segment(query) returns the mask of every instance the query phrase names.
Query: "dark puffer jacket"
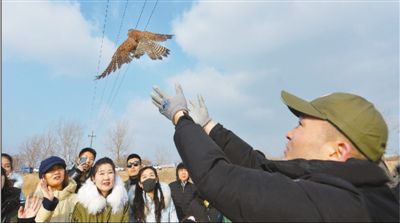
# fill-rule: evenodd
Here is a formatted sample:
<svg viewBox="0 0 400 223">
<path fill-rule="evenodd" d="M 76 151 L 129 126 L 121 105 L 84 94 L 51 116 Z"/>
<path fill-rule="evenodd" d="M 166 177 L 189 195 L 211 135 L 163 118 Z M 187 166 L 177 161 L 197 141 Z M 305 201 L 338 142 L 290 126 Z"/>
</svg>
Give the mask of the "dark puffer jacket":
<svg viewBox="0 0 400 223">
<path fill-rule="evenodd" d="M 313 160 L 272 161 L 268 160 L 246 143 L 230 131 L 218 124 L 212 130 L 209 137 L 200 126 L 195 124 L 188 115 L 184 115 L 177 123 L 174 138 L 175 143 L 182 160 L 186 163 L 192 178 L 201 194 L 212 204 L 233 222 L 246 222 L 255 221 L 259 222 L 276 221 L 327 222 L 350 221 L 354 222 L 385 221 L 399 222 L 399 204 L 390 190 L 385 184 L 388 180 L 382 169 L 372 162 L 351 159 L 346 162 L 323 161 Z"/>
<path fill-rule="evenodd" d="M 1 194 L 1 212 L 2 222 L 17 222 L 17 216 L 18 210 L 20 206 L 20 201 L 21 189 L 13 187 L 6 187 L 6 186 L 2 189 Z"/>
<path fill-rule="evenodd" d="M 182 221 L 185 217 L 187 213 L 187 209 L 191 201 L 195 198 L 196 194 L 196 189 L 195 185 L 188 181 L 186 184 L 182 184 L 178 177 L 178 173 L 176 173 L 177 177 L 176 181 L 170 183 L 169 186 L 171 190 L 171 194 L 175 207 L 179 221 Z"/>
<path fill-rule="evenodd" d="M 222 218 L 223 218 L 222 214 L 210 204 L 208 202 L 207 206 L 204 201 L 204 200 L 199 197 L 193 199 L 190 204 L 187 210 L 187 217 L 191 216 L 195 217 L 196 222 L 222 222 Z"/>
<path fill-rule="evenodd" d="M 85 172 L 83 172 L 80 170 L 74 165 L 71 169 L 66 172 L 68 172 L 68 176 L 72 178 L 76 183 L 77 185 L 76 190 L 75 192 L 77 193 L 85 181 L 90 177 L 90 173 L 91 169 Z"/>
</svg>

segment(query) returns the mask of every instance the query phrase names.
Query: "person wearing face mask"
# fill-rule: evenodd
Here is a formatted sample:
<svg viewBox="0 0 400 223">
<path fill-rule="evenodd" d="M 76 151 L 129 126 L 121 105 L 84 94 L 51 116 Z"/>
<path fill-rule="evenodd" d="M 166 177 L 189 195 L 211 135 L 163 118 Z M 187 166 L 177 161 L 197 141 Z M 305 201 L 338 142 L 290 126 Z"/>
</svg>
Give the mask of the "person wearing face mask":
<svg viewBox="0 0 400 223">
<path fill-rule="evenodd" d="M 97 160 L 90 173 L 90 177 L 82 186 L 77 195 L 78 201 L 73 211 L 71 221 L 74 222 L 128 222 L 129 218 L 128 213 L 128 196 L 124 186 L 124 184 L 120 177 L 115 173 L 115 165 L 111 159 L 107 157 Z"/>
<path fill-rule="evenodd" d="M 183 220 L 187 214 L 187 210 L 189 205 L 194 198 L 195 200 L 196 194 L 196 188 L 194 184 L 190 182 L 189 181 L 189 177 L 190 179 L 189 173 L 185 165 L 182 162 L 177 165 L 176 172 L 176 181 L 170 183 L 169 186 L 171 190 L 171 194 L 175 205 L 177 214 L 179 221 Z"/>
<path fill-rule="evenodd" d="M 51 156 L 40 162 L 39 173 L 40 181 L 35 192 L 35 195 L 44 200 L 35 219 L 36 222 L 65 222 L 70 221 L 70 216 L 77 201 L 77 198 L 75 193 L 76 183 L 73 179 L 70 179 L 66 173 L 66 164 L 64 160 L 57 156 Z"/>
<path fill-rule="evenodd" d="M 130 221 L 133 222 L 178 222 L 178 220 L 175 209 L 175 206 L 171 197 L 171 193 L 170 189 L 168 185 L 159 181 L 156 169 L 150 166 L 146 166 L 148 167 L 144 167 L 140 170 L 138 175 L 139 181 L 136 185 L 135 194 L 131 208 L 133 209 L 133 215 Z"/>
</svg>

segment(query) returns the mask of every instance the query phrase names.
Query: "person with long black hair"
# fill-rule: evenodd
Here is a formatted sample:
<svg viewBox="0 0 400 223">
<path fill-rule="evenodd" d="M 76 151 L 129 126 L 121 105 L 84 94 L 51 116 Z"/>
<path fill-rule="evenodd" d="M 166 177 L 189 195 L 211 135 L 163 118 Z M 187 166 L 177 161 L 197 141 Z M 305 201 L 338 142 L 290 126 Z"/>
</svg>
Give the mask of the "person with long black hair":
<svg viewBox="0 0 400 223">
<path fill-rule="evenodd" d="M 136 185 L 135 194 L 131 208 L 133 209 L 133 215 L 130 220 L 132 222 L 178 222 L 178 220 L 175 209 L 175 206 L 171 197 L 171 193 L 170 189 L 168 185 L 159 181 L 158 175 L 156 169 L 150 166 L 147 166 L 142 168 L 139 172 L 138 176 L 139 180 Z"/>
<path fill-rule="evenodd" d="M 17 220 L 17 213 L 20 206 L 20 199 L 21 189 L 12 186 L 12 182 L 7 178 L 7 175 L 5 170 L 2 166 L 1 169 L 1 187 L 2 185 L 1 192 L 1 222 L 16 222 Z"/>
</svg>

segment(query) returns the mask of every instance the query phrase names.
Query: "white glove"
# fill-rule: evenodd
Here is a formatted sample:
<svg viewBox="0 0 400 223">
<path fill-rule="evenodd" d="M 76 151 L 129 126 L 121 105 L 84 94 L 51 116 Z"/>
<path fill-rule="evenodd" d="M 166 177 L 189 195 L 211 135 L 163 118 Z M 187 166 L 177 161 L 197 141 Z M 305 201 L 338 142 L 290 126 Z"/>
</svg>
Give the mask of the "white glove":
<svg viewBox="0 0 400 223">
<path fill-rule="evenodd" d="M 208 110 L 205 104 L 203 97 L 200 95 L 198 95 L 197 98 L 197 103 L 193 103 L 193 101 L 189 100 L 190 104 L 189 109 L 190 115 L 194 121 L 196 123 L 203 127 L 207 125 L 211 120 L 211 119 L 208 113 Z"/>
<path fill-rule="evenodd" d="M 153 104 L 159 109 L 159 112 L 172 121 L 174 116 L 179 110 L 188 111 L 186 99 L 183 93 L 183 92 L 182 88 L 180 84 L 176 84 L 175 86 L 176 94 L 175 96 L 170 96 L 166 94 L 158 87 L 157 86 L 153 87 L 153 92 L 151 95 Z"/>
</svg>

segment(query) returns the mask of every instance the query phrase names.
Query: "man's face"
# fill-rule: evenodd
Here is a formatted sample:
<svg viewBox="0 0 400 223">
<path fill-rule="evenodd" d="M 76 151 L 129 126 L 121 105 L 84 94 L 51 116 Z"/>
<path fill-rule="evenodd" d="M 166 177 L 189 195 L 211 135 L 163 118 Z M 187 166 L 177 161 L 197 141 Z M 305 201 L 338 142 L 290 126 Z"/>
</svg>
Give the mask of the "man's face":
<svg viewBox="0 0 400 223">
<path fill-rule="evenodd" d="M 3 157 L 2 155 L 1 160 L 1 166 L 5 169 L 7 177 L 11 172 L 12 170 L 11 166 L 11 163 L 9 159 L 6 158 L 8 157 Z"/>
<path fill-rule="evenodd" d="M 82 153 L 80 157 L 79 158 L 78 162 L 80 165 L 80 161 L 79 160 L 84 157 L 86 157 L 85 165 L 82 167 L 84 167 L 84 171 L 87 171 L 88 170 L 93 166 L 95 158 L 93 154 L 91 152 L 87 151 L 83 153 Z"/>
<path fill-rule="evenodd" d="M 183 168 L 181 169 L 179 169 L 178 172 L 178 177 L 182 182 L 186 182 L 187 181 L 189 177 L 189 173 L 188 173 L 187 169 Z"/>
<path fill-rule="evenodd" d="M 323 148 L 329 145 L 326 139 L 326 134 L 333 126 L 329 122 L 322 120 L 310 117 L 299 117 L 299 125 L 287 133 L 286 137 L 288 140 L 284 154 L 284 159 L 289 160 L 299 158 L 308 159 L 308 160 L 312 159 L 327 160 L 329 157 L 329 150 Z"/>
<path fill-rule="evenodd" d="M 141 163 L 139 159 L 137 158 L 133 158 L 129 159 L 127 163 L 127 167 L 128 175 L 131 176 L 137 176 L 139 171 L 141 167 Z"/>
</svg>

